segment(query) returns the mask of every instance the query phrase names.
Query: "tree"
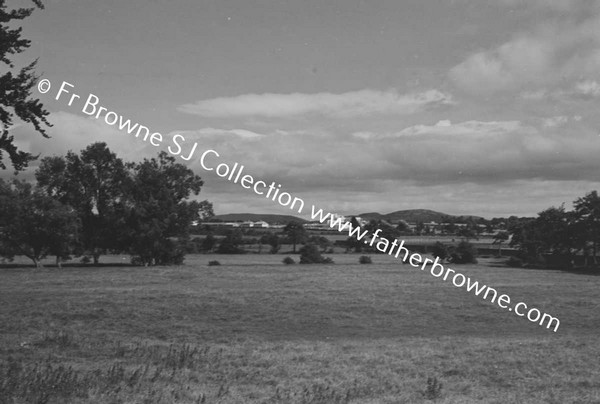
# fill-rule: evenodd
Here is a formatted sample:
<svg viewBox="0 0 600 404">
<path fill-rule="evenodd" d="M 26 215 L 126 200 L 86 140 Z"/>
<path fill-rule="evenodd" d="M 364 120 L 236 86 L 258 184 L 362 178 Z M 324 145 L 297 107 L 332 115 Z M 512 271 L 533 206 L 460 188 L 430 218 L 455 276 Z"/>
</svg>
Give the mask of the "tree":
<svg viewBox="0 0 600 404">
<path fill-rule="evenodd" d="M 321 248 L 323 253 L 325 253 L 328 249 L 332 247 L 332 244 L 330 240 L 326 237 L 318 235 L 314 235 L 309 237 L 308 236 L 307 242 L 316 245 Z"/>
<path fill-rule="evenodd" d="M 577 226 L 578 230 L 576 234 L 583 236 L 584 240 L 582 244 L 585 253 L 587 253 L 587 246 L 588 242 L 591 243 L 592 249 L 592 260 L 594 265 L 597 265 L 597 258 L 596 258 L 598 246 L 600 242 L 600 197 L 596 191 L 593 191 L 574 201 L 574 220 Z"/>
<path fill-rule="evenodd" d="M 199 218 L 202 222 L 206 221 L 214 216 L 214 212 L 212 203 L 207 200 L 204 200 L 199 202 Z"/>
<path fill-rule="evenodd" d="M 493 240 L 493 244 L 498 244 L 498 254 L 500 257 L 502 253 L 501 251 L 501 247 L 502 243 L 506 242 L 509 238 L 510 237 L 508 232 L 506 231 L 501 231 L 494 235 Z"/>
<path fill-rule="evenodd" d="M 307 237 L 307 233 L 303 225 L 299 222 L 291 221 L 284 227 L 283 231 L 289 240 L 293 245 L 293 253 L 296 253 L 296 245 L 305 242 Z"/>
<path fill-rule="evenodd" d="M 201 244 L 201 251 L 206 252 L 211 252 L 216 244 L 216 240 L 214 236 L 210 233 L 206 235 Z"/>
<path fill-rule="evenodd" d="M 448 247 L 442 243 L 438 241 L 432 247 L 432 249 L 431 254 L 435 257 L 440 258 L 438 259 L 442 260 L 446 259 L 449 255 Z"/>
<path fill-rule="evenodd" d="M 35 85 L 38 78 L 34 72 L 37 63 L 37 59 L 17 72 L 9 70 L 0 77 L 0 120 L 2 124 L 0 139 L 0 169 L 6 169 L 6 165 L 3 161 L 3 153 L 7 153 L 14 169 L 20 171 L 27 167 L 29 162 L 36 158 L 29 153 L 20 150 L 15 143 L 14 136 L 9 133 L 14 121 L 15 117 L 24 122 L 31 123 L 36 131 L 46 138 L 50 137 L 46 133 L 44 126 L 51 126 L 45 117 L 49 114 L 44 108 L 40 101 L 31 97 L 31 90 Z M 9 56 L 24 52 L 30 45 L 30 41 L 21 37 L 22 28 L 11 29 L 8 25 L 11 21 L 25 19 L 31 15 L 35 8 L 22 8 L 6 11 L 5 0 L 0 0 L 0 61 L 11 69 L 15 67 Z M 40 9 L 44 8 L 41 0 L 33 0 L 34 4 Z"/>
<path fill-rule="evenodd" d="M 458 229 L 456 232 L 456 235 L 462 238 L 466 241 L 468 241 L 471 239 L 478 239 L 478 234 L 475 226 L 471 225 L 467 225 Z"/>
<path fill-rule="evenodd" d="M 269 234 L 265 234 L 260 237 L 260 244 L 264 243 L 270 245 L 271 247 L 270 253 L 275 254 L 280 250 L 281 246 L 280 240 L 277 234 L 271 233 L 267 233 Z"/>
<path fill-rule="evenodd" d="M 56 255 L 58 265 L 61 258 L 68 254 L 78 231 L 78 222 L 76 213 L 72 208 L 63 204 L 27 183 L 16 180 L 10 185 L 0 179 L 0 205 L 2 209 L 0 213 L 0 244 L 4 248 L 0 252 L 3 256 L 11 258 L 15 255 L 22 255 L 31 259 L 36 267 L 41 267 L 40 260 L 50 254 Z"/>
<path fill-rule="evenodd" d="M 398 230 L 399 235 L 408 235 L 412 233 L 412 232 L 407 222 L 403 220 L 400 220 L 397 225 L 396 228 L 397 232 Z"/>
<path fill-rule="evenodd" d="M 314 245 L 315 244 L 308 243 L 300 249 L 300 264 L 305 264 L 328 263 L 333 263 L 332 259 L 327 257 L 322 257 L 320 252 L 318 246 Z"/>
<path fill-rule="evenodd" d="M 157 158 L 147 159 L 137 165 L 130 164 L 133 174 L 127 209 L 127 215 L 125 223 L 127 231 L 127 244 L 135 261 L 147 266 L 152 265 L 177 264 L 182 262 L 185 253 L 182 243 L 188 239 L 190 227 L 192 222 L 199 219 L 201 207 L 199 201 L 187 201 L 191 194 L 198 195 L 204 182 L 192 170 L 181 164 L 175 163 L 175 158 L 162 151 Z"/>
<path fill-rule="evenodd" d="M 458 264 L 477 263 L 477 251 L 475 247 L 470 243 L 466 241 L 461 241 L 456 247 L 451 250 L 450 255 L 450 262 Z"/>
<path fill-rule="evenodd" d="M 566 212 L 563 206 L 549 208 L 539 213 L 537 218 L 524 221 L 518 221 L 511 224 L 509 230 L 512 236 L 510 245 L 519 248 L 522 257 L 529 263 L 544 265 L 552 264 L 560 266 L 571 265 L 572 256 L 580 243 L 580 237 L 577 233 L 579 229 L 574 224 L 572 212 Z M 553 262 L 548 261 L 547 254 L 552 256 Z"/>
<path fill-rule="evenodd" d="M 78 155 L 70 151 L 65 157 L 49 157 L 42 159 L 40 166 L 35 174 L 39 185 L 47 194 L 58 199 L 62 203 L 70 205 L 76 210 L 81 222 L 82 230 L 80 239 L 82 252 L 92 256 L 95 264 L 98 264 L 100 255 L 108 250 L 120 250 L 124 240 L 120 236 L 124 231 L 124 218 L 131 189 L 131 178 L 123 161 L 107 147 L 106 143 L 98 142 L 90 145 Z"/>
<path fill-rule="evenodd" d="M 243 235 L 240 229 L 232 229 L 234 230 L 229 230 L 227 235 L 222 239 L 217 250 L 217 253 L 222 254 L 238 254 L 246 252 L 238 246 L 243 243 Z"/>
</svg>

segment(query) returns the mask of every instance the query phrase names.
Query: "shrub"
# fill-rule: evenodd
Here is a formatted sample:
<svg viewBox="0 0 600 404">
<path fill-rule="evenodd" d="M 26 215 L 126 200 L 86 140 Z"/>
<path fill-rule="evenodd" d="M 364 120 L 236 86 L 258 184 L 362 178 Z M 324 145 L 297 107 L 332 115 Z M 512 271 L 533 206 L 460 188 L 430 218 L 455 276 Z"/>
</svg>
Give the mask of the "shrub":
<svg viewBox="0 0 600 404">
<path fill-rule="evenodd" d="M 208 266 L 217 266 L 221 265 L 219 261 L 215 260 L 211 260 L 213 261 L 209 261 Z"/>
<path fill-rule="evenodd" d="M 512 256 L 506 261 L 507 266 L 512 267 L 522 267 L 524 263 L 522 259 L 517 257 Z"/>
<path fill-rule="evenodd" d="M 440 258 L 438 259 L 443 260 L 447 258 L 449 254 L 448 251 L 448 247 L 442 243 L 438 241 L 432 247 L 431 255 L 432 253 L 433 257 L 435 257 Z"/>
<path fill-rule="evenodd" d="M 366 256 L 364 255 L 359 257 L 359 263 L 362 264 L 372 264 L 372 260 L 370 256 Z"/>
<path fill-rule="evenodd" d="M 438 381 L 437 377 L 428 377 L 426 390 L 422 392 L 423 397 L 428 400 L 435 400 L 441 397 L 441 393 L 443 385 L 442 383 Z"/>
<path fill-rule="evenodd" d="M 322 257 L 318 247 L 313 244 L 308 244 L 300 249 L 300 263 L 303 264 L 328 263 L 333 263 L 333 259 L 329 258 Z"/>
<path fill-rule="evenodd" d="M 452 263 L 462 264 L 471 263 L 477 263 L 477 251 L 475 247 L 470 243 L 466 241 L 461 241 L 457 247 L 450 253 L 450 259 Z"/>
<path fill-rule="evenodd" d="M 288 256 L 284 258 L 282 262 L 287 265 L 291 264 L 295 264 L 295 261 L 290 257 Z"/>
</svg>

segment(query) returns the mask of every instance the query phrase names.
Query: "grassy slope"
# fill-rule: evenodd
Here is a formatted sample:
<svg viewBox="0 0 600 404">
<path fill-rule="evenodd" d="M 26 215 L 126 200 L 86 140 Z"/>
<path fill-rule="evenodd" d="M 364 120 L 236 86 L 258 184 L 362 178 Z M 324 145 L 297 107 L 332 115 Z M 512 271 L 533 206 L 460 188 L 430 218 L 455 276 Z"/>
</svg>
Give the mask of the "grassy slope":
<svg viewBox="0 0 600 404">
<path fill-rule="evenodd" d="M 436 403 L 600 403 L 600 349 L 597 342 L 600 331 L 600 277 L 480 265 L 457 268 L 505 293 L 560 318 L 562 324 L 556 334 L 523 319 L 389 257 L 373 256 L 375 265 L 357 265 L 358 255 L 335 255 L 335 266 L 283 266 L 279 255 L 243 256 L 216 256 L 223 266 L 206 267 L 211 256 L 190 257 L 183 267 L 163 268 L 111 267 L 100 268 L 30 269 L 0 269 L 0 404 L 4 397 L 24 397 L 22 402 L 93 403 L 135 402 L 310 403 L 427 403 L 437 395 L 434 386 L 427 393 L 427 380 L 434 377 L 443 384 Z"/>
</svg>

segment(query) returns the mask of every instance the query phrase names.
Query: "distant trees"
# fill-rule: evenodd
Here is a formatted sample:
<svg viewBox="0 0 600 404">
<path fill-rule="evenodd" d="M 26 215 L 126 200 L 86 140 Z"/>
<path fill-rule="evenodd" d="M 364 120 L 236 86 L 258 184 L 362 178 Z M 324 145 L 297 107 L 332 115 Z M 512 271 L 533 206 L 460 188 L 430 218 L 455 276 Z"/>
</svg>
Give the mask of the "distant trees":
<svg viewBox="0 0 600 404">
<path fill-rule="evenodd" d="M 293 253 L 296 253 L 296 248 L 297 244 L 304 243 L 307 237 L 307 233 L 306 230 L 302 224 L 298 222 L 293 221 L 290 222 L 284 227 L 283 232 L 291 243 L 293 244 Z"/>
<path fill-rule="evenodd" d="M 19 149 L 15 143 L 15 139 L 10 133 L 15 117 L 24 122 L 31 123 L 36 131 L 44 137 L 48 137 L 43 126 L 51 126 L 45 117 L 49 114 L 44 108 L 40 101 L 31 97 L 31 91 L 38 79 L 34 72 L 37 60 L 22 68 L 17 72 L 10 71 L 15 67 L 10 57 L 25 51 L 30 45 L 30 41 L 21 37 L 22 27 L 11 29 L 8 25 L 15 20 L 23 20 L 31 15 L 35 8 L 23 8 L 7 11 L 4 0 L 0 0 L 0 62 L 8 67 L 7 71 L 0 76 L 0 119 L 2 126 L 0 130 L 0 169 L 7 169 L 4 161 L 4 153 L 8 154 L 13 167 L 17 171 L 23 170 L 35 157 L 30 154 Z M 44 8 L 41 0 L 34 0 L 33 3 L 39 8 Z"/>
<path fill-rule="evenodd" d="M 600 238 L 600 198 L 595 190 L 574 201 L 574 211 L 566 211 L 564 206 L 548 208 L 539 213 L 537 217 L 526 221 L 514 221 L 509 226 L 508 232 L 512 235 L 510 245 L 519 249 L 520 257 L 524 262 L 530 265 L 558 267 L 568 267 L 573 265 L 577 256 L 583 256 L 583 266 L 597 265 L 597 251 Z"/>
<path fill-rule="evenodd" d="M 441 260 L 445 260 L 449 255 L 448 247 L 442 243 L 438 241 L 432 246 L 431 253 L 434 257 L 438 258 Z"/>
<path fill-rule="evenodd" d="M 243 235 L 240 229 L 234 229 L 228 231 L 227 235 L 222 239 L 218 247 L 216 252 L 220 254 L 238 254 L 246 252 L 238 246 L 243 243 Z"/>
<path fill-rule="evenodd" d="M 11 258 L 15 255 L 22 255 L 31 259 L 36 267 L 40 267 L 40 260 L 49 255 L 55 255 L 60 266 L 60 260 L 70 254 L 73 243 L 77 237 L 79 225 L 78 219 L 74 209 L 45 194 L 39 189 L 34 188 L 31 184 L 15 180 L 11 185 L 0 179 L 0 240 L 0 255 Z"/>
<path fill-rule="evenodd" d="M 477 250 L 474 245 L 466 241 L 461 241 L 456 247 L 450 248 L 449 253 L 449 261 L 458 264 L 462 264 L 477 263 Z"/>
<path fill-rule="evenodd" d="M 508 232 L 503 230 L 494 235 L 493 240 L 493 244 L 498 244 L 498 254 L 500 257 L 501 253 L 502 244 L 510 239 L 510 235 Z"/>
<path fill-rule="evenodd" d="M 78 153 L 69 152 L 65 157 L 44 157 L 36 173 L 37 187 L 17 181 L 12 186 L 2 183 L 0 220 L 1 256 L 19 254 L 28 256 L 38 265 L 40 259 L 49 254 L 65 257 L 71 254 L 79 256 L 91 256 L 97 265 L 101 253 L 114 252 L 131 254 L 133 262 L 145 265 L 174 264 L 182 263 L 191 224 L 203 217 L 212 215 L 212 205 L 207 201 L 189 201 L 190 196 L 198 194 L 204 181 L 165 152 L 160 152 L 157 158 L 145 159 L 139 163 L 125 163 L 109 150 L 105 143 L 95 143 Z"/>
</svg>

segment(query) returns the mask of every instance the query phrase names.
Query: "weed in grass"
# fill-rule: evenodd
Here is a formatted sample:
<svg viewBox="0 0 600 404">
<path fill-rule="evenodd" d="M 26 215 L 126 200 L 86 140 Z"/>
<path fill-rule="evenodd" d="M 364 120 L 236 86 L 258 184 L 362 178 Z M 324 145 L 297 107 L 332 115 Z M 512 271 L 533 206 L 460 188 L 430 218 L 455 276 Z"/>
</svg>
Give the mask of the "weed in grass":
<svg viewBox="0 0 600 404">
<path fill-rule="evenodd" d="M 435 400 L 441 397 L 441 393 L 443 385 L 442 383 L 438 381 L 437 377 L 428 377 L 427 382 L 427 387 L 422 393 L 424 398 L 428 400 Z"/>
<path fill-rule="evenodd" d="M 13 402 L 12 398 L 20 398 L 25 402 L 29 402 L 39 404 L 46 404 L 53 398 L 58 398 L 67 399 L 76 396 L 82 397 L 85 393 L 89 380 L 85 378 L 81 378 L 72 368 L 61 365 L 58 366 L 37 364 L 32 367 L 25 367 L 18 363 L 10 357 L 7 362 L 0 364 L 0 403 L 6 403 Z"/>
<path fill-rule="evenodd" d="M 59 331 L 46 331 L 43 335 L 41 339 L 33 343 L 34 346 L 42 348 L 47 347 L 56 347 L 60 349 L 64 349 L 76 347 L 78 346 L 73 335 L 67 331 L 61 330 Z"/>
</svg>

